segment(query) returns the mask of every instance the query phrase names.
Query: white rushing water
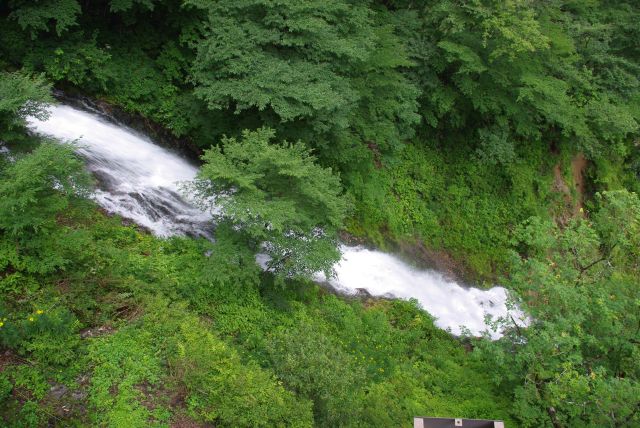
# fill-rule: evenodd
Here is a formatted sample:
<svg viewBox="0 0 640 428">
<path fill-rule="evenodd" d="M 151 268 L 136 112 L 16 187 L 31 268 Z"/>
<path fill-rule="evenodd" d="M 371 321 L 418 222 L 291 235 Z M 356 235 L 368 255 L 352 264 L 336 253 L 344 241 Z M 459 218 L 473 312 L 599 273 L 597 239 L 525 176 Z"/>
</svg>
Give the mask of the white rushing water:
<svg viewBox="0 0 640 428">
<path fill-rule="evenodd" d="M 204 234 L 210 217 L 186 201 L 179 193 L 179 184 L 195 178 L 197 167 L 168 150 L 156 145 L 148 138 L 127 128 L 105 121 L 99 116 L 65 105 L 57 105 L 50 108 L 50 117 L 46 122 L 31 117 L 28 124 L 32 130 L 64 142 L 75 142 L 79 154 L 85 158 L 88 168 L 98 180 L 98 187 L 94 195 L 95 201 L 109 212 L 118 214 L 150 230 L 155 234 L 161 236 L 190 233 Z"/>
<path fill-rule="evenodd" d="M 507 291 L 502 287 L 494 287 L 487 290 L 471 287 L 464 287 L 449 279 L 437 271 L 414 268 L 394 255 L 360 247 L 342 246 L 342 261 L 335 266 L 336 276 L 328 281 L 336 290 L 349 294 L 355 294 L 359 289 L 363 289 L 373 296 L 383 296 L 417 300 L 424 309 L 436 318 L 436 325 L 444 329 L 450 329 L 453 334 L 457 335 L 461 333 L 461 326 L 466 327 L 472 334 L 477 335 L 487 329 L 485 322 L 486 315 L 496 318 L 507 314 Z M 520 319 L 523 314 L 519 311 L 512 311 L 515 319 Z M 491 332 L 491 336 L 496 339 L 502 336 L 496 332 Z"/>
<path fill-rule="evenodd" d="M 125 127 L 108 122 L 98 115 L 64 105 L 50 107 L 50 118 L 44 122 L 31 117 L 28 124 L 32 130 L 64 142 L 77 141 L 78 152 L 86 159 L 88 169 L 98 178 L 98 188 L 94 195 L 96 202 L 108 211 L 129 219 L 161 236 L 192 234 L 207 235 L 210 216 L 190 204 L 178 191 L 180 183 L 191 180 L 195 177 L 198 168 L 176 154 L 155 144 L 148 138 Z M 463 287 L 435 271 L 415 269 L 392 255 L 359 247 L 342 246 L 343 259 L 335 268 L 337 275 L 328 282 L 337 290 L 347 294 L 355 294 L 361 288 L 374 296 L 396 297 L 404 299 L 415 298 L 425 310 L 434 316 L 439 327 L 450 330 L 454 334 L 460 334 L 462 325 L 476 335 L 486 330 L 485 314 L 495 317 L 507 315 L 507 294 L 505 288 L 497 287 L 486 290 Z M 522 317 L 517 310 L 513 317 Z M 492 333 L 493 338 L 499 337 L 499 333 Z"/>
</svg>

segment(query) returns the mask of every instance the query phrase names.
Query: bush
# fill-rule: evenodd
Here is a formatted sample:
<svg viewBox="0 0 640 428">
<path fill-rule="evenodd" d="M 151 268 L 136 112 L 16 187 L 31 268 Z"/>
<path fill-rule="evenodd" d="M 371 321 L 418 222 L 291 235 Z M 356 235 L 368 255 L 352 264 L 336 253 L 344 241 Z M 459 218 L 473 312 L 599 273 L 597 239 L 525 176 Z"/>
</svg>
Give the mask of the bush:
<svg viewBox="0 0 640 428">
<path fill-rule="evenodd" d="M 89 347 L 89 360 L 94 366 L 91 379 L 90 396 L 89 400 L 95 410 L 94 417 L 97 423 L 115 427 L 147 427 L 153 422 L 150 410 L 141 403 L 144 397 L 140 385 L 148 385 L 152 390 L 159 381 L 162 371 L 160 358 L 152 344 L 153 338 L 150 333 L 134 327 L 124 329 L 116 334 L 95 340 Z"/>
<path fill-rule="evenodd" d="M 68 210 L 73 202 L 78 202 L 88 194 L 90 179 L 81 160 L 74 154 L 71 147 L 46 142 L 32 152 L 0 171 L 0 232 L 0 269 L 12 268 L 19 271 L 42 273 L 50 273 L 70 263 L 69 251 L 77 247 L 77 234 L 59 224 L 59 215 Z"/>
<path fill-rule="evenodd" d="M 44 311 L 40 309 L 26 315 L 22 314 L 19 319 L 15 314 L 13 319 L 4 318 L 3 325 L 0 329 L 0 345 L 15 349 L 22 355 L 27 356 L 46 366 L 64 366 L 70 364 L 77 356 L 76 352 L 80 343 L 80 338 L 78 332 L 80 325 L 77 319 L 67 310 L 63 308 L 57 308 L 50 311 Z"/>
<path fill-rule="evenodd" d="M 187 400 L 190 408 L 202 421 L 214 422 L 217 426 L 311 427 L 312 423 L 310 402 L 299 399 L 281 386 L 272 373 L 259 367 L 254 363 L 242 363 L 238 354 L 221 341 L 205 330 L 199 329 L 191 323 L 185 323 L 180 326 L 175 355 L 170 360 L 178 378 L 185 384 L 189 392 Z"/>
</svg>

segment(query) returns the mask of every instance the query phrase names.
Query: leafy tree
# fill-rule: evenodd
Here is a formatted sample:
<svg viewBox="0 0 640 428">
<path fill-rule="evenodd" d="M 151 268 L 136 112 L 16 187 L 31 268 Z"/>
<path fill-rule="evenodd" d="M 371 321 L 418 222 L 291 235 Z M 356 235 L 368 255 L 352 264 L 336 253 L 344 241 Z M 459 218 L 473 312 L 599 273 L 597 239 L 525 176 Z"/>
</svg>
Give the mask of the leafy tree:
<svg viewBox="0 0 640 428">
<path fill-rule="evenodd" d="M 302 2 L 287 0 L 276 4 L 263 0 L 254 0 L 243 2 L 189 0 L 186 5 L 202 10 L 202 23 L 184 36 L 196 51 L 192 74 L 196 94 L 204 100 L 211 109 L 230 109 L 238 113 L 259 114 L 264 123 L 275 128 L 285 128 L 303 138 L 326 146 L 325 154 L 342 163 L 355 160 L 349 146 L 365 147 L 363 143 L 372 143 L 384 148 L 393 147 L 412 134 L 414 125 L 420 120 L 416 112 L 418 90 L 399 71 L 410 64 L 392 26 L 361 1 L 352 2 L 341 0 Z"/>
<path fill-rule="evenodd" d="M 25 69 L 33 71 L 43 71 L 50 80 L 58 82 L 66 82 L 76 85 L 85 85 L 89 88 L 95 88 L 104 89 L 107 82 L 107 66 L 110 56 L 106 50 L 98 47 L 96 38 L 96 34 L 88 37 L 83 31 L 77 31 L 68 35 L 62 40 L 55 39 L 43 41 L 24 55 L 22 59 Z"/>
<path fill-rule="evenodd" d="M 30 32 L 33 39 L 39 31 L 49 31 L 54 28 L 58 36 L 62 35 L 67 29 L 77 24 L 77 17 L 81 11 L 81 7 L 77 0 L 9 0 L 9 6 L 13 9 L 9 17 L 16 20 L 23 29 L 31 31 Z"/>
<path fill-rule="evenodd" d="M 495 344 L 483 343 L 482 348 L 488 348 L 488 359 L 496 364 L 500 385 L 514 390 L 514 414 L 526 426 L 631 426 L 640 422 L 640 346 L 640 328 L 638 282 L 637 228 L 640 223 L 640 202 L 636 194 L 620 191 L 603 193 L 599 197 L 599 208 L 590 220 L 576 218 L 564 230 L 539 219 L 532 219 L 519 230 L 517 236 L 522 254 L 515 259 L 508 285 L 520 296 L 520 303 L 531 316 L 531 324 L 527 329 L 515 325 L 513 319 L 505 320 L 502 325 L 511 329 L 505 339 Z"/>
<path fill-rule="evenodd" d="M 355 63 L 364 62 L 374 42 L 375 35 L 370 31 L 371 19 L 369 10 L 362 4 L 353 5 L 340 1 L 305 3 L 286 1 L 274 8 L 269 2 L 258 0 L 240 3 L 231 1 L 211 2 L 194 0 L 186 3 L 205 10 L 206 15 L 203 32 L 206 38 L 196 45 L 198 56 L 194 64 L 194 79 L 199 85 L 197 91 L 213 109 L 232 105 L 238 112 L 253 107 L 262 110 L 269 107 L 284 121 L 302 117 L 319 116 L 324 120 L 348 108 L 357 98 L 357 94 L 350 86 L 347 79 L 337 71 L 339 66 L 351 67 Z M 334 120 L 343 120 L 343 116 L 337 115 Z"/>
<path fill-rule="evenodd" d="M 50 272 L 70 262 L 64 255 L 65 244 L 70 244 L 65 229 L 58 224 L 59 216 L 69 208 L 73 201 L 78 201 L 88 194 L 90 180 L 83 163 L 73 152 L 72 148 L 52 143 L 44 143 L 26 156 L 7 166 L 0 174 L 0 268 L 12 267 L 17 270 L 36 272 Z"/>
<path fill-rule="evenodd" d="M 128 11 L 134 7 L 134 6 L 139 5 L 148 10 L 153 10 L 155 5 L 155 0 L 110 0 L 110 12 L 124 12 Z"/>
<path fill-rule="evenodd" d="M 593 75 L 603 71 L 596 69 L 595 63 L 583 57 L 580 44 L 586 37 L 578 29 L 587 29 L 594 7 L 585 6 L 581 12 L 576 5 L 563 10 L 560 2 L 538 3 L 520 0 L 506 2 L 493 0 L 453 1 L 434 0 L 415 11 L 399 10 L 399 18 L 407 22 L 405 35 L 412 59 L 420 65 L 412 71 L 424 92 L 421 102 L 423 116 L 438 137 L 445 130 L 467 135 L 466 143 L 477 149 L 480 159 L 488 163 L 508 164 L 514 160 L 514 146 L 552 140 L 574 144 L 594 155 L 606 148 L 606 144 L 615 144 L 638 131 L 638 121 L 634 113 L 636 100 L 608 86 Z M 601 54 L 621 72 L 635 67 L 619 49 L 601 45 Z"/>
<path fill-rule="evenodd" d="M 18 72 L 9 73 L 5 72 L 0 72 L 0 137 L 7 138 L 15 138 L 20 135 L 21 128 L 27 123 L 25 121 L 28 116 L 33 116 L 42 120 L 47 117 L 46 107 L 47 103 L 52 102 L 51 91 L 51 85 L 40 77 L 30 77 L 22 73 Z"/>
<path fill-rule="evenodd" d="M 275 371 L 289 388 L 304 397 L 311 399 L 314 404 L 314 419 L 320 426 L 356 426 L 361 419 L 363 410 L 361 393 L 364 381 L 364 374 L 362 369 L 354 364 L 354 359 L 332 341 L 320 325 L 314 324 L 311 320 L 300 317 L 293 328 L 280 328 L 271 335 L 267 350 Z"/>
<path fill-rule="evenodd" d="M 223 140 L 223 148 L 208 149 L 202 157 L 204 164 L 193 187 L 199 200 L 210 207 L 218 222 L 231 225 L 256 243 L 262 245 L 262 249 L 270 258 L 268 265 L 275 272 L 289 277 L 300 276 L 310 276 L 319 271 L 330 272 L 334 263 L 339 260 L 336 237 L 349 208 L 348 199 L 344 196 L 339 178 L 329 169 L 318 166 L 312 153 L 301 143 L 269 144 L 275 135 L 271 129 L 263 128 L 256 131 L 245 131 L 241 140 L 227 138 Z"/>
</svg>

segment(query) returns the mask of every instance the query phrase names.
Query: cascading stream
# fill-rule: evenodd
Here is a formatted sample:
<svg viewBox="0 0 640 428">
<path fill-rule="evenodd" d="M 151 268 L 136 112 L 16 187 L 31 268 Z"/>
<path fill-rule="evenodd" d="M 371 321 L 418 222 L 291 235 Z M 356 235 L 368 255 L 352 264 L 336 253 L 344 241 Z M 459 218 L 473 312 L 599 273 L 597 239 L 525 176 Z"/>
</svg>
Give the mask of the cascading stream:
<svg viewBox="0 0 640 428">
<path fill-rule="evenodd" d="M 158 235 L 164 237 L 189 233 L 207 235 L 210 223 L 210 216 L 190 204 L 179 192 L 179 184 L 194 179 L 197 172 L 197 167 L 168 150 L 155 144 L 145 136 L 125 127 L 113 124 L 96 115 L 65 105 L 57 105 L 50 108 L 50 118 L 45 122 L 31 117 L 28 124 L 32 130 L 64 142 L 75 142 L 78 152 L 86 161 L 87 167 L 97 179 L 97 188 L 93 196 L 98 204 L 110 212 L 131 220 Z"/>
<path fill-rule="evenodd" d="M 161 237 L 190 234 L 210 236 L 211 216 L 197 208 L 179 192 L 180 184 L 194 179 L 198 168 L 174 153 L 153 143 L 149 138 L 125 127 L 108 122 L 98 115 L 64 105 L 50 107 L 50 117 L 45 122 L 31 117 L 28 125 L 33 131 L 63 142 L 76 142 L 77 151 L 86 161 L 87 167 L 97 179 L 98 185 L 94 195 L 96 202 L 106 210 L 131 220 Z M 355 294 L 361 288 L 374 296 L 383 296 L 417 300 L 424 309 L 437 318 L 436 323 L 441 328 L 450 329 L 453 334 L 461 334 L 461 325 L 477 336 L 486 329 L 485 315 L 496 317 L 508 314 L 506 290 L 500 286 L 485 290 L 463 287 L 435 271 L 415 269 L 392 255 L 359 247 L 351 247 L 342 245 L 343 259 L 335 266 L 336 276 L 327 282 L 338 291 L 347 294 Z M 512 314 L 519 319 L 523 315 L 516 310 Z M 491 337 L 498 338 L 501 334 L 493 332 Z"/>
</svg>

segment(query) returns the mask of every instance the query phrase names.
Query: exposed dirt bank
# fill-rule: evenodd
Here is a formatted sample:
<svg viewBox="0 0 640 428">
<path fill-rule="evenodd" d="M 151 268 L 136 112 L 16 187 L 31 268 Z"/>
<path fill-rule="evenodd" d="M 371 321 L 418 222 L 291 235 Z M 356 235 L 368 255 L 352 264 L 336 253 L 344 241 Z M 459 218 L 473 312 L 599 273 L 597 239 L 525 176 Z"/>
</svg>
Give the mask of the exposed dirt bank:
<svg viewBox="0 0 640 428">
<path fill-rule="evenodd" d="M 576 192 L 572 192 L 572 188 L 567 184 L 564 178 L 562 168 L 560 163 L 556 164 L 553 169 L 554 178 L 551 191 L 563 194 L 563 203 L 560 214 L 556 216 L 556 221 L 560 224 L 565 224 L 572 218 L 585 215 L 583 209 L 585 190 L 585 172 L 588 165 L 588 161 L 585 157 L 583 153 L 578 153 L 572 159 L 570 165 L 573 188 Z"/>
<path fill-rule="evenodd" d="M 583 153 L 579 153 L 571 160 L 571 167 L 573 180 L 577 194 L 577 199 L 574 206 L 574 216 L 580 215 L 584 212 L 583 209 L 585 190 L 585 172 L 588 165 L 588 162 Z"/>
</svg>

